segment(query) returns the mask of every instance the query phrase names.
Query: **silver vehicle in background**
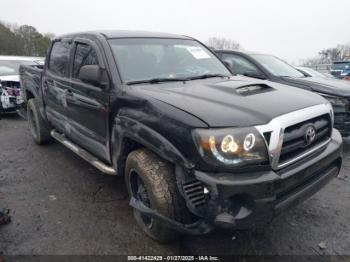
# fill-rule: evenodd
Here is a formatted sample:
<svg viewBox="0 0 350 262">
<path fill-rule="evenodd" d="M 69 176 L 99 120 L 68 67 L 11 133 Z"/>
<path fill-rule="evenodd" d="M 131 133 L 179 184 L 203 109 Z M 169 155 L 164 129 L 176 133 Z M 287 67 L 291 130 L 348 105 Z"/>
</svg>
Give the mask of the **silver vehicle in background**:
<svg viewBox="0 0 350 262">
<path fill-rule="evenodd" d="M 44 64 L 44 58 L 40 57 L 9 56 L 0 56 L 0 114 L 7 113 L 12 113 L 19 112 L 21 115 L 21 108 L 23 101 L 21 93 L 19 77 L 19 65 L 23 64 L 39 68 L 42 68 Z"/>
<path fill-rule="evenodd" d="M 335 78 L 334 76 L 329 73 L 322 73 L 314 69 L 307 67 L 303 67 L 299 66 L 294 68 L 298 69 L 297 70 L 306 76 L 313 77 L 330 78 Z"/>
</svg>

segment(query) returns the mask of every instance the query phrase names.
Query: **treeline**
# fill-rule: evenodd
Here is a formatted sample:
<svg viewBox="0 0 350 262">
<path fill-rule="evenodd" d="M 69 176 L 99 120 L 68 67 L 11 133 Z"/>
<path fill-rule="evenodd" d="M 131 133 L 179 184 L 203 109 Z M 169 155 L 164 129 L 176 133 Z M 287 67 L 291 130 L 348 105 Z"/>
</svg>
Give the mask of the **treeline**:
<svg viewBox="0 0 350 262">
<path fill-rule="evenodd" d="M 305 59 L 301 61 L 301 64 L 306 65 L 307 65 L 328 64 L 334 62 L 332 61 L 337 61 L 350 60 L 350 41 L 349 43 L 335 46 L 336 47 L 328 48 L 324 49 L 320 51 L 316 57 Z"/>
<path fill-rule="evenodd" d="M 49 34 L 42 34 L 37 31 L 33 26 L 25 25 L 18 26 L 12 25 L 7 25 L 0 22 L 0 55 L 5 55 L 28 56 L 45 56 L 50 40 L 53 35 Z"/>
<path fill-rule="evenodd" d="M 211 48 L 218 50 L 237 50 L 242 49 L 242 47 L 239 42 L 236 41 L 232 39 L 221 37 L 211 37 L 207 40 L 206 44 Z"/>
</svg>

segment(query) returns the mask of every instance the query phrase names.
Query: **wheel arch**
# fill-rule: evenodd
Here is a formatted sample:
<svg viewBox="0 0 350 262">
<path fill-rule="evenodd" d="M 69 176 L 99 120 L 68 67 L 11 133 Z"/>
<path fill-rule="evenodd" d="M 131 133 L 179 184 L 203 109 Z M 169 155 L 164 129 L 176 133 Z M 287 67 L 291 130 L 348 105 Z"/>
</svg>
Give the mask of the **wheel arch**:
<svg viewBox="0 0 350 262">
<path fill-rule="evenodd" d="M 35 98 L 35 97 L 34 93 L 30 90 L 26 89 L 25 92 L 25 100 L 28 101 L 31 99 Z"/>
<path fill-rule="evenodd" d="M 189 168 L 193 167 L 193 164 L 189 162 L 173 144 L 163 136 L 156 131 L 141 123 L 133 119 L 126 117 L 116 117 L 111 139 L 113 163 L 116 168 L 119 175 L 123 175 L 125 166 L 126 159 L 129 153 L 140 148 L 146 148 L 150 150 L 161 158 L 166 160 L 174 164 L 180 165 Z"/>
</svg>

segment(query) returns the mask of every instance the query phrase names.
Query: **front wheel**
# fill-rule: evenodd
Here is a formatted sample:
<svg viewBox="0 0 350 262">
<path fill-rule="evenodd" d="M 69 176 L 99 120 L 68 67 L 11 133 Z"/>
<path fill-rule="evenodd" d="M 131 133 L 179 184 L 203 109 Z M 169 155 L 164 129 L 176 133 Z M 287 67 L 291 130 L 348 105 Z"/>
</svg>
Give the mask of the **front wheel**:
<svg viewBox="0 0 350 262">
<path fill-rule="evenodd" d="M 51 140 L 49 123 L 44 119 L 43 118 L 40 113 L 38 103 L 36 99 L 30 99 L 27 104 L 27 117 L 30 131 L 35 142 L 40 145 L 40 144 L 44 144 L 50 141 Z"/>
<path fill-rule="evenodd" d="M 191 216 L 182 197 L 179 192 L 177 186 L 173 167 L 168 163 L 150 151 L 145 149 L 140 149 L 130 153 L 127 159 L 125 174 L 129 195 L 134 197 L 148 207 L 157 211 L 169 218 L 184 223 L 189 222 Z M 134 215 L 137 222 L 147 235 L 158 242 L 165 243 L 173 241 L 180 237 L 180 233 L 171 229 L 158 220 L 150 217 L 134 209 Z"/>
</svg>

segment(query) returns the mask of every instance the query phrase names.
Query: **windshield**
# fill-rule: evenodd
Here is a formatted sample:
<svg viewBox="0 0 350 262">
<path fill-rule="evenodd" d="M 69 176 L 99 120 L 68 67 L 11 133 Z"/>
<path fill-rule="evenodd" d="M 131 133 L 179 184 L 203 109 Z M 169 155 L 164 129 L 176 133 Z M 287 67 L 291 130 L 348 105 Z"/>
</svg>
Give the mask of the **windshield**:
<svg viewBox="0 0 350 262">
<path fill-rule="evenodd" d="M 203 75 L 218 75 L 231 76 L 231 74 L 221 61 L 202 45 L 196 41 L 184 39 L 139 38 L 124 38 L 122 39 L 113 39 L 109 41 L 113 52 L 123 81 L 127 83 L 130 82 L 157 79 L 183 79 L 197 77 Z"/>
<path fill-rule="evenodd" d="M 272 74 L 276 76 L 285 77 L 295 77 L 299 78 L 304 77 L 304 75 L 296 69 L 290 65 L 278 58 L 270 55 L 262 55 L 258 54 L 256 55 L 252 55 L 252 57 L 256 60 L 268 71 Z"/>
<path fill-rule="evenodd" d="M 350 69 L 350 63 L 348 62 L 336 62 L 332 64 L 332 69 L 339 70 Z"/>
<path fill-rule="evenodd" d="M 14 60 L 0 60 L 0 76 L 19 75 L 19 66 L 22 64 L 28 65 L 32 65 L 33 63 L 32 61 Z"/>
</svg>

